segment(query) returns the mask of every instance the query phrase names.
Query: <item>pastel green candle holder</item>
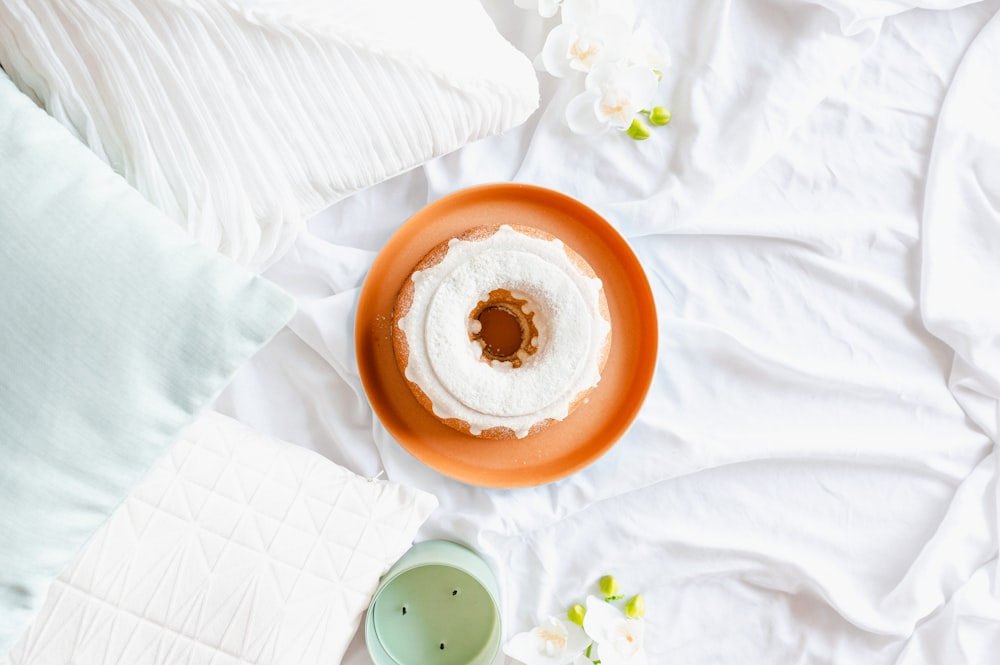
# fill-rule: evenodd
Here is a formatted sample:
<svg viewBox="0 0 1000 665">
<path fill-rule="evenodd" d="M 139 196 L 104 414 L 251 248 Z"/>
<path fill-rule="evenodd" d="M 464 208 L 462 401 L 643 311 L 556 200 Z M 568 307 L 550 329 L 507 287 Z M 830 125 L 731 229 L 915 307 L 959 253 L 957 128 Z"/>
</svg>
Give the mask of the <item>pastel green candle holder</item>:
<svg viewBox="0 0 1000 665">
<path fill-rule="evenodd" d="M 416 544 L 397 561 L 382 579 L 366 615 L 365 638 L 369 653 L 375 665 L 489 665 L 494 662 L 500 647 L 501 629 L 497 581 L 487 564 L 474 552 L 456 543 L 443 540 L 433 540 Z"/>
</svg>

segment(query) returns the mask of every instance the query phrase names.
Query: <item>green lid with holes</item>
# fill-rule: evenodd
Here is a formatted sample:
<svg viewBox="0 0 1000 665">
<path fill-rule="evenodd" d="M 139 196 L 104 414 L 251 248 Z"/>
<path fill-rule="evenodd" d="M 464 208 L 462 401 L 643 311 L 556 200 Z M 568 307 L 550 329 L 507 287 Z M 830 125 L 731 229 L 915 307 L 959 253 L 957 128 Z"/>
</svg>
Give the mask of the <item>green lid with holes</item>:
<svg viewBox="0 0 1000 665">
<path fill-rule="evenodd" d="M 416 544 L 395 564 L 382 579 L 366 615 L 365 637 L 368 650 L 375 665 L 491 665 L 499 651 L 501 636 L 497 581 L 487 564 L 474 552 L 456 543 L 443 540 L 433 540 Z"/>
</svg>

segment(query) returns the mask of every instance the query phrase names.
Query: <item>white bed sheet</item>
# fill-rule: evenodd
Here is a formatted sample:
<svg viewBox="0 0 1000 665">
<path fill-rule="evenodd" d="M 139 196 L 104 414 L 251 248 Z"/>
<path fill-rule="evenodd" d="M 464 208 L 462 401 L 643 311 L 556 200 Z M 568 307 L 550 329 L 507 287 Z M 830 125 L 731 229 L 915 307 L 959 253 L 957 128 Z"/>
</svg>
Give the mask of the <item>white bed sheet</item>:
<svg viewBox="0 0 1000 665">
<path fill-rule="evenodd" d="M 1000 0 L 979 2 L 639 0 L 639 11 L 665 33 L 674 62 L 660 88 L 675 120 L 641 145 L 621 136 L 577 137 L 561 121 L 573 84 L 541 74 L 542 108 L 521 128 L 478 143 L 352 197 L 315 217 L 289 254 L 266 274 L 295 294 L 301 312 L 240 375 L 218 401 L 218 408 L 268 433 L 305 445 L 366 476 L 379 472 L 434 493 L 442 505 L 419 535 L 460 539 L 484 554 L 500 576 L 507 636 L 580 599 L 600 574 L 615 572 L 627 593 L 643 592 L 648 602 L 646 646 L 651 663 L 994 664 L 1000 648 L 996 442 L 1000 436 L 1000 137 L 994 110 L 1000 106 Z M 626 437 L 592 467 L 552 485 L 508 492 L 465 486 L 424 467 L 398 446 L 374 418 L 361 388 L 353 346 L 354 313 L 360 285 L 379 248 L 407 217 L 429 201 L 468 185 L 511 179 L 561 189 L 599 210 L 629 238 L 647 271 L 658 304 L 661 354 L 648 401 Z M 553 24 L 505 0 L 485 0 L 502 33 L 533 57 Z M 344 662 L 354 665 L 370 662 L 358 637 Z"/>
</svg>

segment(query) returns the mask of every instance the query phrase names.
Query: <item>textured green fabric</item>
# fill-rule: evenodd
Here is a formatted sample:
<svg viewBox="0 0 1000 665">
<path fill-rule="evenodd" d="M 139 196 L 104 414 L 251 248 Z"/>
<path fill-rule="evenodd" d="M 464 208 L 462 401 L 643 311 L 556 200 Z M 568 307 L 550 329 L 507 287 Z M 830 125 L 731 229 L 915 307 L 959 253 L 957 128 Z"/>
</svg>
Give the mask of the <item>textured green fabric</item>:
<svg viewBox="0 0 1000 665">
<path fill-rule="evenodd" d="M 196 244 L 64 129 L 17 90 L 0 69 L 0 658 L 7 652 L 44 596 L 46 587 L 189 422 L 218 394 L 239 366 L 283 326 L 295 309 L 291 298 L 275 286 Z"/>
</svg>

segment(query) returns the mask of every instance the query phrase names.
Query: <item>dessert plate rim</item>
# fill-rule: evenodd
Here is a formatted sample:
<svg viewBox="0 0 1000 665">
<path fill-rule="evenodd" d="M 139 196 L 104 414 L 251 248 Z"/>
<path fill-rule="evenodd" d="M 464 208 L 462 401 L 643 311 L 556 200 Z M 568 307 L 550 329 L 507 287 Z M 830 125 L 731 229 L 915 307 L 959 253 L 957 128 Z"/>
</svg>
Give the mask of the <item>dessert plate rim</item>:
<svg viewBox="0 0 1000 665">
<path fill-rule="evenodd" d="M 466 188 L 440 198 L 421 209 L 400 226 L 378 254 L 360 290 L 355 321 L 356 356 L 363 388 L 376 416 L 395 441 L 418 460 L 448 477 L 473 485 L 502 488 L 538 486 L 564 478 L 592 464 L 620 440 L 635 419 L 651 384 L 657 356 L 658 328 L 654 298 L 644 271 L 627 241 L 603 217 L 578 200 L 551 189 L 520 183 L 496 183 Z M 396 367 L 391 337 L 391 320 L 396 294 L 418 261 L 437 244 L 473 226 L 508 223 L 535 227 L 556 236 L 583 256 L 602 280 L 610 308 L 612 328 L 611 350 L 601 381 L 584 403 L 565 419 L 522 439 L 488 440 L 467 435 L 438 421 L 417 402 Z"/>
</svg>

